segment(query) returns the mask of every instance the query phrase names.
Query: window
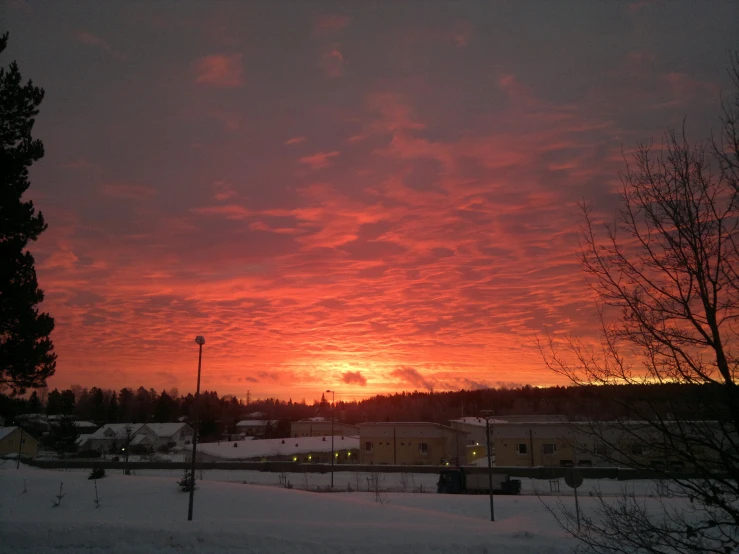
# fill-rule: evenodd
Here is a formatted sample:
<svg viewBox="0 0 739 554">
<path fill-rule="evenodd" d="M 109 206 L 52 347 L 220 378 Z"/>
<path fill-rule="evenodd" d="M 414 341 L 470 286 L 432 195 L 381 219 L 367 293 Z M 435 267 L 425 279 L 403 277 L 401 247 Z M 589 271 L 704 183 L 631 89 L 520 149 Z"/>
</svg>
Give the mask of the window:
<svg viewBox="0 0 739 554">
<path fill-rule="evenodd" d="M 547 455 L 551 455 L 555 453 L 556 451 L 556 445 L 551 443 L 546 443 L 544 444 L 543 445 L 543 454 Z"/>
<path fill-rule="evenodd" d="M 516 446 L 516 452 L 519 454 L 527 454 L 527 444 L 525 443 L 518 443 Z"/>
<path fill-rule="evenodd" d="M 607 455 L 608 451 L 607 445 L 600 443 L 602 444 L 595 444 L 594 447 L 594 453 L 600 455 Z"/>
<path fill-rule="evenodd" d="M 632 455 L 643 455 L 644 453 L 644 449 L 643 445 L 639 444 L 635 444 L 631 446 L 630 451 Z"/>
<path fill-rule="evenodd" d="M 373 448 L 373 444 L 372 441 L 366 441 L 365 444 L 365 451 L 368 452 L 372 452 Z"/>
<path fill-rule="evenodd" d="M 422 442 L 420 443 L 419 444 L 419 452 L 422 454 L 428 454 L 428 444 L 423 442 Z"/>
</svg>

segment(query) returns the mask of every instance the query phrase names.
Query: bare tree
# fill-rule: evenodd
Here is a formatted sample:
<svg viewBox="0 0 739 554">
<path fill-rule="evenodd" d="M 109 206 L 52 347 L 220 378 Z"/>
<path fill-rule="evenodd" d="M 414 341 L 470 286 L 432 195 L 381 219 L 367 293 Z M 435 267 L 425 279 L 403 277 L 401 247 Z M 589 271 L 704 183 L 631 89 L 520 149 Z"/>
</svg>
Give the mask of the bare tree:
<svg viewBox="0 0 739 554">
<path fill-rule="evenodd" d="M 704 552 L 727 553 L 739 550 L 739 404 L 737 342 L 739 307 L 739 84 L 739 57 L 735 57 L 732 74 L 737 88 L 730 102 L 724 102 L 721 138 L 691 144 L 684 132 L 668 131 L 659 148 L 640 143 L 621 177 L 621 205 L 613 225 L 599 225 L 589 204 L 582 205 L 580 262 L 599 300 L 602 342 L 596 348 L 577 338 L 551 339 L 541 347 L 547 366 L 579 385 L 636 385 L 635 390 L 654 390 L 647 385 L 663 384 L 671 393 L 662 397 L 614 395 L 613 402 L 622 403 L 621 412 L 630 414 L 628 421 L 590 422 L 578 448 L 587 450 L 601 461 L 653 472 L 670 484 L 656 489 L 652 500 L 626 494 L 617 500 L 597 497 L 597 510 L 575 525 L 575 514 L 567 510 L 559 511 L 560 523 L 593 552 Z M 668 498 L 676 494 L 685 498 L 676 502 Z"/>
</svg>

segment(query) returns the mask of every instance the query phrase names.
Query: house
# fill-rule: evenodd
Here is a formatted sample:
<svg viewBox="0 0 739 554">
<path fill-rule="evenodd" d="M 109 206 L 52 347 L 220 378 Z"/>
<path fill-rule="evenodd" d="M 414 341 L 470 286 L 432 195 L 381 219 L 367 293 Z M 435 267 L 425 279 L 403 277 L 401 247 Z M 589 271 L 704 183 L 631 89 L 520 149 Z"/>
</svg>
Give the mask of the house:
<svg viewBox="0 0 739 554">
<path fill-rule="evenodd" d="M 279 420 L 242 420 L 237 423 L 235 427 L 236 429 L 236 433 L 242 436 L 264 437 L 269 435 L 273 431 Z"/>
<path fill-rule="evenodd" d="M 425 422 L 376 422 L 376 423 L 359 423 L 360 449 L 360 464 L 424 465 L 444 465 L 450 463 L 457 465 L 466 464 L 467 432 L 440 424 Z"/>
<path fill-rule="evenodd" d="M 12 455 L 16 455 L 20 452 L 21 457 L 27 457 L 32 458 L 37 456 L 40 444 L 37 440 L 26 432 L 21 427 L 13 426 L 7 427 L 0 427 L 0 456 Z"/>
<path fill-rule="evenodd" d="M 95 432 L 100 426 L 90 421 L 74 420 L 74 426 L 79 434 L 90 434 Z M 60 415 L 50 415 L 45 419 L 48 423 L 48 429 L 50 430 L 56 427 L 59 427 L 61 421 L 64 416 Z"/>
<path fill-rule="evenodd" d="M 331 435 L 320 437 L 307 437 L 276 439 L 233 441 L 221 441 L 217 443 L 203 443 L 197 445 L 197 461 L 290 461 L 298 463 L 320 463 L 327 464 L 331 463 L 332 446 Z M 355 437 L 334 437 L 334 464 L 357 463 L 359 444 L 359 439 Z M 191 459 L 191 447 L 187 447 L 185 454 L 186 459 Z"/>
<path fill-rule="evenodd" d="M 158 448 L 165 445 L 174 446 L 183 446 L 191 443 L 193 436 L 193 429 L 186 423 L 179 422 L 177 423 L 150 423 L 146 424 L 147 428 L 151 430 L 155 435 L 154 442 L 154 447 Z"/>
<path fill-rule="evenodd" d="M 332 422 L 322 417 L 314 417 L 297 421 L 291 423 L 291 437 L 329 436 L 333 434 L 335 436 L 359 436 L 359 426 L 336 421 Z"/>
<path fill-rule="evenodd" d="M 77 440 L 78 450 L 83 451 L 94 450 L 100 452 L 112 452 L 123 447 L 128 443 L 132 443 L 133 439 L 138 435 L 144 435 L 148 437 L 152 445 L 156 443 L 157 437 L 155 433 L 144 424 L 138 423 L 118 423 L 116 424 L 106 424 L 93 433 L 79 436 Z"/>
</svg>

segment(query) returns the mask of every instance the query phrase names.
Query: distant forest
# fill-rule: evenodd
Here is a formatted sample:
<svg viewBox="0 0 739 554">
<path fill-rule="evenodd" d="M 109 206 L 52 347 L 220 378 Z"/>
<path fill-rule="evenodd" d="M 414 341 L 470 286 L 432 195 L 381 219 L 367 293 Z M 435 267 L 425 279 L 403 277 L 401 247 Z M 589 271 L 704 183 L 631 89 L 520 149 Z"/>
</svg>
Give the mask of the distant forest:
<svg viewBox="0 0 739 554">
<path fill-rule="evenodd" d="M 349 423 L 368 421 L 424 421 L 448 424 L 449 420 L 465 416 L 478 416 L 485 413 L 493 417 L 511 415 L 562 415 L 572 420 L 593 419 L 633 418 L 638 413 L 656 413 L 663 417 L 685 419 L 710 417 L 710 407 L 718 391 L 707 385 L 660 384 L 656 385 L 639 385 L 536 388 L 532 387 L 468 390 L 449 392 L 406 392 L 390 395 L 381 395 L 353 402 L 336 401 L 336 419 Z M 19 414 L 44 413 L 51 415 L 68 415 L 98 424 L 121 422 L 143 423 L 154 422 L 193 421 L 194 394 L 180 396 L 175 389 L 159 392 L 144 388 L 115 390 L 74 386 L 70 389 L 34 392 L 26 399 L 0 395 L 0 414 L 9 426 Z M 308 417 L 319 416 L 331 417 L 331 406 L 324 396 L 311 404 L 277 400 L 273 398 L 257 399 L 247 404 L 231 395 L 220 396 L 214 391 L 205 391 L 201 396 L 199 412 L 201 436 L 216 438 L 234 432 L 236 423 L 256 412 L 264 413 L 263 418 L 279 421 L 270 431 L 272 437 L 289 436 L 289 422 Z M 641 404 L 644 409 L 634 412 Z"/>
</svg>

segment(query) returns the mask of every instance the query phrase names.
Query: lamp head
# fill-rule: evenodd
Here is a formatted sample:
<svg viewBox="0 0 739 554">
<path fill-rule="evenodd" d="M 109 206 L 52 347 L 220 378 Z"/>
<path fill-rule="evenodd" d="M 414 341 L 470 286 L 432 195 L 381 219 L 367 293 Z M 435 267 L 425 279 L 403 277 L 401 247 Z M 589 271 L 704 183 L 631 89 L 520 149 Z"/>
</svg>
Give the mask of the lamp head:
<svg viewBox="0 0 739 554">
<path fill-rule="evenodd" d="M 205 338 L 202 336 L 198 336 L 195 338 L 195 342 L 199 345 L 201 345 L 201 346 L 205 344 Z"/>
</svg>

